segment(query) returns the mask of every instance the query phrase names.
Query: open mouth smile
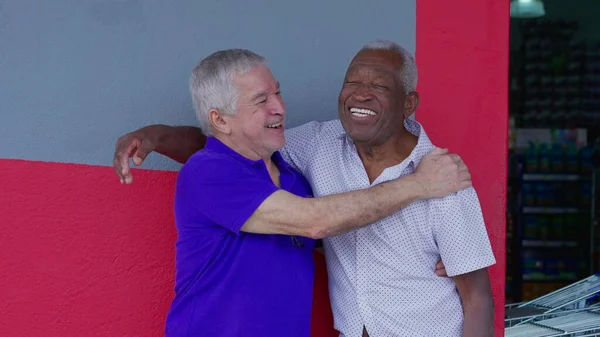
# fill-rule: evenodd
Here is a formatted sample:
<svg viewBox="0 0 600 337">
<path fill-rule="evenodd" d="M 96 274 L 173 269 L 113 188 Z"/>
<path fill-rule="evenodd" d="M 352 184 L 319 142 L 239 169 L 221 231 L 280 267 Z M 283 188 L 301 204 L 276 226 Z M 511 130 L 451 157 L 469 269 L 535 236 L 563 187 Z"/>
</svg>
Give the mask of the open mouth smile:
<svg viewBox="0 0 600 337">
<path fill-rule="evenodd" d="M 349 109 L 351 114 L 356 117 L 363 118 L 371 116 L 376 116 L 377 114 L 378 113 L 373 110 L 364 108 L 359 108 L 353 107 Z"/>
<path fill-rule="evenodd" d="M 274 129 L 278 129 L 282 128 L 283 125 L 282 122 L 278 122 L 278 123 L 267 125 L 266 128 Z"/>
</svg>

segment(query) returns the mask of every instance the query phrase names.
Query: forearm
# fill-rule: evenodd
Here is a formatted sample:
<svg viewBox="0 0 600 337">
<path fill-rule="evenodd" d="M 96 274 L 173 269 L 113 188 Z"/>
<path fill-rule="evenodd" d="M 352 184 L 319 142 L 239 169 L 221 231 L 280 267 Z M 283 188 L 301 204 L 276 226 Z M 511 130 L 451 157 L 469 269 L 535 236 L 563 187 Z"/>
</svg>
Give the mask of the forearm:
<svg viewBox="0 0 600 337">
<path fill-rule="evenodd" d="M 317 198 L 301 198 L 280 190 L 266 199 L 245 224 L 242 230 L 249 232 L 271 234 L 287 234 L 298 235 L 318 239 L 348 232 L 370 224 L 380 219 L 390 215 L 412 202 L 421 198 L 422 194 L 422 188 L 412 175 L 404 178 L 391 181 L 366 189 Z"/>
<path fill-rule="evenodd" d="M 411 203 L 421 198 L 422 192 L 421 187 L 414 178 L 414 176 L 408 176 L 403 178 L 376 185 L 370 188 L 341 194 L 331 195 L 320 198 L 314 199 L 314 216 L 315 226 L 313 230 L 317 238 L 329 237 L 345 233 L 368 225 L 392 214 Z"/>
<path fill-rule="evenodd" d="M 157 128 L 160 135 L 157 146 L 155 151 L 172 159 L 180 163 L 184 163 L 195 153 L 204 147 L 206 140 L 206 136 L 202 134 L 201 130 L 197 127 L 187 126 L 177 126 L 177 127 L 165 125 L 153 125 L 152 127 Z"/>
<path fill-rule="evenodd" d="M 464 309 L 463 337 L 490 337 L 494 336 L 494 308 L 492 298 L 481 298 L 476 300 L 472 300 L 468 303 L 463 303 Z"/>
<path fill-rule="evenodd" d="M 494 334 L 494 306 L 488 272 L 487 268 L 477 270 L 463 274 L 454 276 L 454 280 L 461 299 L 464 317 L 463 330 L 462 337 L 492 337 Z M 444 260 L 443 254 L 441 259 Z"/>
</svg>

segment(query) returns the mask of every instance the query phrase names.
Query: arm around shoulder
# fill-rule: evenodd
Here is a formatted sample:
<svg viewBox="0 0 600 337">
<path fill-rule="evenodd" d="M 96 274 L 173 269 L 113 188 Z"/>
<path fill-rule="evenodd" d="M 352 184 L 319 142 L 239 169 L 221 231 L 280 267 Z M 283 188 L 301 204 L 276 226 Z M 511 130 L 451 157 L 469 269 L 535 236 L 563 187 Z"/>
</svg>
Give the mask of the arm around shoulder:
<svg viewBox="0 0 600 337">
<path fill-rule="evenodd" d="M 265 199 L 243 226 L 242 231 L 257 233 L 298 235 L 318 239 L 348 232 L 367 225 L 391 214 L 422 196 L 421 185 L 415 181 L 414 176 L 410 176 L 377 185 L 367 189 L 316 198 L 302 198 L 282 190 L 277 191 Z"/>
<path fill-rule="evenodd" d="M 186 126 L 178 127 L 157 124 L 147 126 L 124 135 L 118 138 L 115 147 L 115 151 L 113 157 L 113 165 L 116 172 L 122 183 L 132 183 L 133 179 L 130 169 L 130 158 L 136 166 L 140 166 L 149 154 L 155 151 L 172 159 L 181 163 L 185 163 L 191 155 L 203 147 L 206 141 L 206 137 L 202 133 L 199 128 Z"/>
<path fill-rule="evenodd" d="M 318 239 L 345 233 L 363 227 L 392 214 L 412 202 L 420 199 L 441 197 L 470 186 L 470 175 L 461 160 L 447 154 L 446 150 L 436 149 L 422 159 L 415 173 L 411 175 L 386 182 L 365 189 L 316 198 L 301 198 L 281 190 L 268 197 L 246 221 L 242 230 L 256 233 L 285 234 L 298 235 Z"/>
</svg>

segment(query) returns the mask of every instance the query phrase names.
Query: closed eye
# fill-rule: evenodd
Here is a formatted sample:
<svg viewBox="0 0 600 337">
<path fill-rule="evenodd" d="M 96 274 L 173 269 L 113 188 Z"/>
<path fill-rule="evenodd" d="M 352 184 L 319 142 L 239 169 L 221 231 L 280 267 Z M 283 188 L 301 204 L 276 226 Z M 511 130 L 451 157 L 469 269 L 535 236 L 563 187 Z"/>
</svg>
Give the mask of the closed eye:
<svg viewBox="0 0 600 337">
<path fill-rule="evenodd" d="M 268 96 L 264 96 L 266 97 L 262 100 L 257 102 L 256 104 L 266 104 L 268 100 Z M 281 96 L 281 91 L 277 91 L 276 93 L 275 91 L 275 95 L 279 97 Z"/>
</svg>

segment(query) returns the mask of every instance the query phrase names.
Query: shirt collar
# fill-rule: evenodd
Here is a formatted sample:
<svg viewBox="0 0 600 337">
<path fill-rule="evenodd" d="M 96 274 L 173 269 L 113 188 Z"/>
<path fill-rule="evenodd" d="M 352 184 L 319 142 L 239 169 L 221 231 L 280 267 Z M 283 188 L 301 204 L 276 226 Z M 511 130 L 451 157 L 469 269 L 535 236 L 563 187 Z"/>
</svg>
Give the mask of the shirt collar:
<svg viewBox="0 0 600 337">
<path fill-rule="evenodd" d="M 412 164 L 415 169 L 419 164 L 421 159 L 435 147 L 427 135 L 421 124 L 414 120 L 410 119 L 406 119 L 404 122 L 404 125 L 407 131 L 419 138 L 417 144 L 407 159 L 409 164 Z M 341 139 L 345 138 L 348 143 L 354 148 L 354 143 L 352 139 L 346 134 L 343 128 L 340 128 L 340 134 L 335 136 Z"/>
<path fill-rule="evenodd" d="M 264 167 L 264 161 L 261 159 L 255 161 L 243 156 L 222 142 L 218 139 L 214 137 L 207 137 L 207 140 L 204 149 L 210 151 L 226 155 L 242 162 L 250 166 L 255 167 Z M 271 158 L 274 162 L 279 168 L 290 168 L 289 164 L 284 160 L 279 151 L 273 153 Z"/>
<path fill-rule="evenodd" d="M 418 166 L 423 156 L 430 152 L 435 147 L 426 133 L 421 124 L 414 120 L 408 119 L 404 123 L 407 130 L 414 135 L 418 137 L 418 141 L 417 144 L 409 156 L 415 168 Z"/>
</svg>

